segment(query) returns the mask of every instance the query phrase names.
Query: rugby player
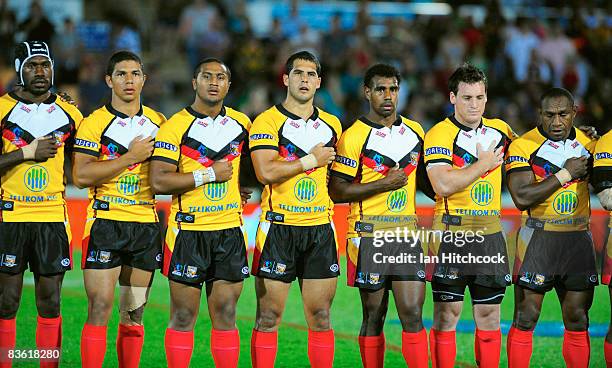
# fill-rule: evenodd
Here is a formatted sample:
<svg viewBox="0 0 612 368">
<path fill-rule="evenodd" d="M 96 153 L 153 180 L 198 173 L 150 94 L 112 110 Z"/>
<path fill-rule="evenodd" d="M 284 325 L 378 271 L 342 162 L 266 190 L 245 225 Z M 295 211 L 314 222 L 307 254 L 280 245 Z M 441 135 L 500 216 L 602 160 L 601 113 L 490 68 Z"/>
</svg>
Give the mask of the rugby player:
<svg viewBox="0 0 612 368">
<path fill-rule="evenodd" d="M 82 244 L 82 264 L 85 287 L 88 299 L 88 317 L 81 334 L 81 355 L 83 368 L 102 367 L 106 350 L 107 326 L 114 302 L 115 284 L 120 283 L 119 324 L 116 348 L 120 367 L 133 368 L 138 367 L 144 339 L 143 313 L 153 278 L 154 270 L 161 267 L 161 234 L 156 211 L 154 195 L 149 184 L 149 158 L 153 151 L 153 139 L 165 119 L 162 114 L 141 104 L 141 94 L 146 78 L 141 60 L 136 54 L 128 51 L 119 51 L 112 55 L 107 65 L 105 80 L 111 91 L 111 101 L 84 119 L 77 132 L 73 160 L 73 179 L 76 186 L 83 188 L 88 187 L 90 201 L 87 211 L 87 219 Z"/>
<path fill-rule="evenodd" d="M 525 216 L 517 240 L 517 256 L 515 262 L 515 303 L 513 324 L 508 337 L 507 355 L 509 367 L 528 367 L 532 350 L 532 335 L 540 314 L 545 293 L 554 288 L 560 301 L 565 330 L 563 342 L 563 357 L 568 367 L 588 367 L 590 348 L 588 329 L 588 313 L 593 300 L 594 286 L 598 284 L 592 238 L 589 229 L 590 204 L 587 177 L 596 141 L 573 126 L 577 110 L 572 94 L 563 88 L 552 88 L 543 94 L 540 101 L 540 125 L 526 133 L 510 145 L 506 164 L 509 191 L 517 208 L 523 211 Z"/>
<path fill-rule="evenodd" d="M 211 350 L 216 367 L 230 368 L 238 365 L 240 340 L 236 324 L 236 304 L 242 290 L 243 280 L 249 276 L 245 235 L 242 228 L 242 202 L 239 184 L 239 173 L 243 155 L 247 152 L 248 131 L 251 123 L 247 116 L 223 104 L 231 83 L 231 73 L 226 64 L 216 59 L 210 58 L 202 61 L 195 68 L 192 81 L 195 97 L 193 103 L 171 117 L 158 133 L 151 165 L 151 184 L 155 193 L 172 194 L 172 206 L 165 241 L 162 273 L 169 278 L 171 302 L 171 317 L 165 336 L 165 346 L 168 368 L 188 367 L 193 349 L 194 339 L 193 331 L 199 311 L 202 287 L 205 282 L 208 309 L 212 323 Z"/>
<path fill-rule="evenodd" d="M 399 115 L 396 110 L 399 91 L 400 74 L 393 66 L 378 63 L 367 70 L 364 79 L 364 94 L 369 103 L 369 112 L 344 132 L 338 144 L 337 156 L 332 168 L 329 186 L 330 196 L 337 203 L 350 201 L 349 228 L 347 236 L 347 270 L 349 286 L 358 287 L 360 292 L 363 314 L 359 343 L 363 367 L 383 367 L 385 344 L 383 328 L 388 307 L 389 291 L 393 292 L 396 306 L 402 326 L 402 352 L 408 367 L 428 367 L 428 353 L 427 334 L 422 322 L 422 309 L 425 296 L 425 268 L 420 256 L 423 252 L 421 243 L 407 244 L 399 248 L 413 254 L 415 261 L 407 264 L 400 269 L 394 269 L 385 274 L 372 267 L 374 261 L 371 257 L 373 246 L 372 232 L 388 230 L 392 231 L 399 227 L 416 230 L 415 194 L 417 186 L 426 175 L 422 155 L 424 132 L 420 124 Z M 389 223 L 377 219 L 389 217 Z"/>
<path fill-rule="evenodd" d="M 305 317 L 308 327 L 308 355 L 312 367 L 332 367 L 334 352 L 334 335 L 330 321 L 330 311 L 339 273 L 337 245 L 332 219 L 333 204 L 329 196 L 327 186 L 328 166 L 335 159 L 335 146 L 342 130 L 339 119 L 313 106 L 314 95 L 321 83 L 321 70 L 319 61 L 312 53 L 301 51 L 290 56 L 287 61 L 283 81 L 288 90 L 285 100 L 260 114 L 253 123 L 249 138 L 252 159 L 257 178 L 264 186 L 262 197 L 262 214 L 257 234 L 251 273 L 256 276 L 255 285 L 257 300 L 256 322 L 252 333 L 251 350 L 253 368 L 273 367 L 277 349 L 277 334 L 291 282 L 298 278 L 301 290 Z"/>
<path fill-rule="evenodd" d="M 59 351 L 61 343 L 60 291 L 65 272 L 73 267 L 70 244 L 71 237 L 64 195 L 65 186 L 64 159 L 73 142 L 77 125 L 83 117 L 76 107 L 59 99 L 57 95 L 50 91 L 54 79 L 53 60 L 47 43 L 36 41 L 26 41 L 15 46 L 15 66 L 17 74 L 18 88 L 0 97 L 0 114 L 2 134 L 2 149 L 0 157 L 0 171 L 2 175 L 0 184 L 0 367 L 11 367 L 11 361 L 8 357 L 8 350 L 14 348 L 16 335 L 15 320 L 22 292 L 24 271 L 28 268 L 34 273 L 36 305 L 38 313 L 36 332 L 36 345 L 38 349 Z M 57 353 L 51 353 L 49 359 L 41 359 L 40 367 L 58 367 Z"/>
<path fill-rule="evenodd" d="M 499 365 L 501 346 L 500 315 L 500 303 L 511 280 L 507 259 L 506 244 L 500 221 L 502 178 L 502 165 L 505 149 L 515 134 L 503 120 L 483 118 L 487 98 L 487 78 L 481 70 L 467 63 L 455 70 L 449 79 L 450 101 L 454 107 L 454 113 L 427 131 L 424 144 L 425 161 L 429 178 L 436 193 L 433 228 L 444 232 L 445 236 L 430 241 L 429 255 L 441 257 L 459 255 L 501 255 L 496 262 L 477 264 L 464 264 L 442 261 L 434 263 L 430 273 L 434 302 L 434 321 L 430 333 L 430 349 L 434 367 L 454 367 L 456 353 L 455 330 L 462 310 L 465 288 L 469 287 L 473 308 L 473 314 L 476 325 L 475 338 L 475 353 L 477 364 L 482 367 L 495 367 Z M 479 236 L 467 237 L 468 231 Z"/>
</svg>

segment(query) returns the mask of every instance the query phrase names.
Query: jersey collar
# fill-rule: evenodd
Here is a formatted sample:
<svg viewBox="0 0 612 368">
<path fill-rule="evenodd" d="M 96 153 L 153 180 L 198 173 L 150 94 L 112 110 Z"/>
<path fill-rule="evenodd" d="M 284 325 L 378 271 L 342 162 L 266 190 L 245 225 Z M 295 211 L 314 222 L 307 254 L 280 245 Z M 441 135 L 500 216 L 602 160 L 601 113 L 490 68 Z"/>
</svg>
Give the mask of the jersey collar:
<svg viewBox="0 0 612 368">
<path fill-rule="evenodd" d="M 123 119 L 126 119 L 130 117 L 128 115 L 113 108 L 111 103 L 109 101 L 109 103 L 105 105 L 105 108 L 112 114 Z M 142 104 L 140 104 L 140 108 L 136 115 L 134 116 L 139 116 L 143 115 L 143 109 Z"/>
<path fill-rule="evenodd" d="M 470 131 L 475 130 L 482 127 L 483 126 L 482 117 L 479 125 L 475 128 L 473 129 L 461 123 L 455 118 L 453 114 L 451 114 L 448 118 L 449 120 L 459 128 L 462 130 L 466 131 Z"/>
<path fill-rule="evenodd" d="M 35 103 L 31 101 L 20 97 L 14 92 L 16 91 L 11 91 L 10 93 L 9 91 L 9 96 L 14 99 L 25 104 L 33 104 Z M 51 104 L 55 102 L 58 96 L 53 93 L 51 93 L 49 97 L 41 103 L 46 104 Z"/>
<path fill-rule="evenodd" d="M 572 141 L 576 139 L 576 128 L 574 127 L 572 127 L 568 136 L 566 139 L 567 140 L 572 140 Z M 549 137 L 543 129 L 541 125 L 538 125 L 537 129 L 540 134 L 547 139 L 552 141 L 556 141 L 555 140 Z"/>
<path fill-rule="evenodd" d="M 290 112 L 279 103 L 279 104 L 275 105 L 275 106 L 279 112 L 293 120 L 302 120 L 302 118 Z M 312 115 L 306 120 L 310 120 L 314 121 L 318 118 L 319 114 L 319 112 L 316 106 L 313 106 L 313 111 Z"/>
<path fill-rule="evenodd" d="M 188 113 L 189 113 L 195 117 L 200 119 L 204 119 L 210 116 L 200 113 L 194 110 L 191 106 L 188 106 L 184 109 L 186 109 Z M 225 116 L 226 114 L 226 109 L 223 105 L 218 116 Z"/>
<path fill-rule="evenodd" d="M 361 121 L 365 124 L 373 128 L 377 129 L 384 128 L 385 126 L 381 124 L 373 122 L 370 120 L 365 117 L 367 116 L 363 116 L 358 119 Z M 398 114 L 396 119 L 392 125 L 395 126 L 400 126 L 402 123 L 402 119 L 400 115 L 399 116 Z"/>
</svg>

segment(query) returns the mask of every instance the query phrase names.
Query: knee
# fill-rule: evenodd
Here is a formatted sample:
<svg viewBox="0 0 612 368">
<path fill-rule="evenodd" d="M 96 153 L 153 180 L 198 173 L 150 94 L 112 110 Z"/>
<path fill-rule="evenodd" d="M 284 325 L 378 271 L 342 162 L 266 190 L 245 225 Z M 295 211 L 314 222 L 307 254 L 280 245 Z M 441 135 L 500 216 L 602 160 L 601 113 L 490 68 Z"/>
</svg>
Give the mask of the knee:
<svg viewBox="0 0 612 368">
<path fill-rule="evenodd" d="M 36 303 L 38 312 L 41 317 L 48 318 L 57 318 L 60 314 L 60 298 L 59 294 L 52 294 L 48 295 L 41 297 L 42 296 L 37 297 Z"/>
<path fill-rule="evenodd" d="M 121 323 L 128 325 L 138 325 L 142 324 L 142 319 L 147 298 L 148 287 L 121 286 L 120 304 L 119 308 L 120 312 Z"/>
<path fill-rule="evenodd" d="M 16 316 L 20 303 L 20 295 L 13 293 L 7 293 L 5 289 L 1 296 L 0 305 L 0 319 L 12 319 Z"/>
<path fill-rule="evenodd" d="M 567 308 L 563 310 L 563 315 L 566 329 L 574 331 L 583 331 L 588 329 L 589 320 L 588 319 L 588 313 L 586 309 L 580 308 Z"/>
<path fill-rule="evenodd" d="M 275 331 L 280 323 L 281 316 L 280 312 L 274 309 L 263 309 L 258 312 L 256 323 L 256 329 L 263 332 L 270 332 Z"/>
<path fill-rule="evenodd" d="M 330 308 L 316 308 L 310 312 L 310 318 L 311 324 L 310 329 L 319 331 L 330 330 Z"/>
<path fill-rule="evenodd" d="M 234 303 L 228 302 L 229 303 L 224 303 L 220 306 L 216 307 L 216 311 L 215 315 L 219 318 L 220 322 L 227 326 L 227 328 L 233 327 L 235 323 L 236 313 L 236 308 Z"/>
<path fill-rule="evenodd" d="M 451 309 L 444 310 L 438 311 L 435 316 L 436 324 L 437 328 L 444 330 L 449 330 L 454 329 L 459 318 L 459 312 Z"/>
<path fill-rule="evenodd" d="M 183 331 L 189 331 L 193 330 L 197 313 L 191 309 L 185 308 L 174 308 L 172 314 L 171 319 L 171 323 L 170 327 L 176 330 Z"/>
<path fill-rule="evenodd" d="M 518 311 L 516 315 L 514 325 L 519 329 L 525 331 L 530 331 L 534 329 L 536 325 L 540 315 L 540 311 L 537 307 L 533 306 L 522 306 Z"/>
<path fill-rule="evenodd" d="M 422 328 L 422 307 L 419 305 L 411 305 L 407 306 L 403 306 L 402 308 L 398 308 L 398 315 L 402 325 L 404 331 L 408 331 L 419 330 Z"/>
</svg>

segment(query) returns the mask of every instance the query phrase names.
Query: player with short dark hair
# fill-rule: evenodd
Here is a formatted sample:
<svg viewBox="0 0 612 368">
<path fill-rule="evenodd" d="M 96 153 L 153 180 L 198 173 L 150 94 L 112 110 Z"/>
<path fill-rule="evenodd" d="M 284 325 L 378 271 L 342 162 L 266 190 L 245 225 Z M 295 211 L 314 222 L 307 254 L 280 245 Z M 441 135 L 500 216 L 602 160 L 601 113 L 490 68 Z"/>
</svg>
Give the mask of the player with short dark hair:
<svg viewBox="0 0 612 368">
<path fill-rule="evenodd" d="M 210 347 L 216 367 L 235 368 L 238 363 L 240 342 L 236 322 L 236 305 L 242 290 L 244 279 L 248 277 L 247 253 L 242 214 L 243 202 L 239 185 L 240 168 L 246 161 L 248 132 L 251 123 L 247 116 L 223 104 L 231 83 L 231 73 L 226 64 L 216 59 L 206 59 L 197 64 L 192 83 L 196 98 L 192 104 L 171 117 L 158 133 L 151 165 L 151 185 L 156 193 L 173 195 L 172 205 L 165 241 L 162 273 L 169 278 L 171 301 L 171 317 L 165 336 L 166 361 L 170 368 L 185 368 L 189 366 L 194 342 L 194 327 L 198 315 L 203 284 L 205 283 L 208 309 L 212 324 Z"/>
<path fill-rule="evenodd" d="M 422 309 L 425 296 L 425 266 L 420 260 L 423 250 L 421 243 L 418 239 L 412 244 L 391 243 L 379 245 L 374 244 L 373 233 L 401 228 L 416 230 L 416 210 L 415 197 L 417 185 L 424 187 L 422 179 L 426 178 L 423 161 L 423 147 L 424 131 L 419 123 L 400 116 L 396 110 L 401 78 L 396 68 L 385 64 L 376 64 L 366 71 L 364 79 L 364 94 L 369 103 L 369 112 L 344 132 L 338 144 L 338 152 L 332 168 L 329 186 L 331 198 L 336 202 L 350 202 L 349 227 L 347 238 L 347 281 L 350 286 L 359 287 L 363 316 L 359 339 L 363 367 L 383 367 L 385 344 L 383 329 L 388 306 L 389 291 L 393 292 L 395 303 L 402 326 L 402 352 L 408 367 L 428 367 L 427 334 L 422 322 Z M 377 246 L 384 255 L 396 255 L 389 248 L 396 247 L 406 254 L 411 253 L 416 260 L 401 267 L 376 269 L 372 256 Z"/>
<path fill-rule="evenodd" d="M 590 199 L 587 179 L 590 169 L 596 142 L 580 130 L 573 126 L 577 110 L 573 97 L 566 89 L 552 88 L 542 95 L 540 107 L 540 125 L 521 136 L 510 145 L 506 165 L 509 191 L 517 208 L 525 213 L 517 239 L 515 271 L 515 303 L 513 324 L 508 336 L 508 362 L 510 367 L 528 367 L 532 349 L 532 335 L 540 314 L 545 293 L 554 288 L 560 301 L 565 329 L 563 344 L 563 356 L 568 367 L 588 367 L 590 352 L 588 330 L 588 313 L 593 300 L 594 286 L 598 284 L 592 236 L 589 231 Z"/>
<path fill-rule="evenodd" d="M 285 101 L 268 109 L 257 117 L 250 132 L 251 155 L 258 180 L 265 186 L 262 196 L 262 214 L 257 232 L 252 271 L 256 277 L 257 313 L 251 341 L 252 365 L 258 368 L 273 367 L 277 349 L 277 332 L 282 316 L 290 285 L 298 277 L 300 285 L 308 331 L 308 355 L 312 367 L 332 367 L 334 352 L 334 337 L 330 321 L 330 311 L 339 273 L 337 246 L 332 220 L 333 206 L 327 190 L 328 165 L 335 159 L 335 145 L 341 133 L 341 124 L 337 118 L 315 107 L 313 103 L 314 96 L 321 83 L 320 64 L 315 56 L 308 52 L 303 51 L 289 56 L 283 80 L 288 92 Z"/>
<path fill-rule="evenodd" d="M 11 367 L 11 359 L 7 357 L 8 350 L 15 347 L 15 317 L 19 307 L 22 292 L 24 271 L 28 268 L 34 273 L 37 314 L 36 345 L 38 349 L 61 349 L 61 335 L 60 292 L 65 271 L 72 269 L 72 261 L 70 243 L 71 237 L 64 196 L 65 186 L 64 158 L 72 146 L 77 125 L 83 117 L 76 107 L 63 101 L 50 91 L 54 78 L 53 60 L 47 43 L 36 41 L 26 41 L 15 46 L 15 66 L 17 74 L 18 88 L 0 97 L 0 114 L 2 137 L 0 161 L 1 182 L 0 201 L 0 320 L 0 367 Z M 58 367 L 58 359 L 42 360 L 41 367 Z"/>
<path fill-rule="evenodd" d="M 487 78 L 481 70 L 469 64 L 464 64 L 453 73 L 448 82 L 450 102 L 454 105 L 454 113 L 430 129 L 426 134 L 424 147 L 427 172 L 436 193 L 433 228 L 445 236 L 433 237 L 429 243 L 429 255 L 439 257 L 438 262 L 432 263 L 427 276 L 431 278 L 434 301 L 434 322 L 430 332 L 430 344 L 432 360 L 435 367 L 454 367 L 456 352 L 455 329 L 461 313 L 466 286 L 470 290 L 476 327 L 475 338 L 475 352 L 477 364 L 481 367 L 498 367 L 501 349 L 500 306 L 507 286 L 511 281 L 507 259 L 506 244 L 500 219 L 501 210 L 502 166 L 505 149 L 515 134 L 503 120 L 483 118 L 487 97 Z M 455 261 L 453 257 L 499 255 L 493 263 L 465 264 Z M 463 237 L 469 230 L 472 234 L 471 238 Z"/>
<path fill-rule="evenodd" d="M 105 79 L 107 85 L 111 90 L 111 101 L 84 119 L 77 132 L 73 160 L 73 179 L 76 186 L 89 189 L 90 202 L 87 211 L 87 219 L 82 245 L 82 264 L 85 287 L 88 299 L 88 317 L 82 331 L 81 342 L 82 367 L 91 368 L 102 367 L 106 350 L 107 325 L 112 311 L 116 282 L 120 283 L 120 320 L 116 347 L 120 367 L 131 368 L 138 367 L 144 339 L 143 313 L 153 279 L 153 272 L 161 266 L 161 234 L 156 211 L 154 195 L 150 188 L 148 175 L 149 159 L 153 151 L 154 137 L 165 120 L 164 116 L 141 103 L 141 94 L 146 78 L 141 60 L 136 54 L 128 51 L 120 51 L 113 54 L 108 63 Z"/>
</svg>

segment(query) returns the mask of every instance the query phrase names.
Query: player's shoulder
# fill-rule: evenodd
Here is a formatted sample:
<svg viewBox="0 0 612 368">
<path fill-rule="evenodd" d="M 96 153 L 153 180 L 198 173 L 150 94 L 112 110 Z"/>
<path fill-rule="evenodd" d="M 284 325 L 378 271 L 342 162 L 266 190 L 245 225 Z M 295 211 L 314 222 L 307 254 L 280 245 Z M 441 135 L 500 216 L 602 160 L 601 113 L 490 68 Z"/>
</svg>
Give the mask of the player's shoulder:
<svg viewBox="0 0 612 368">
<path fill-rule="evenodd" d="M 250 127 L 251 122 L 250 118 L 245 114 L 237 110 L 230 107 L 224 106 L 226 115 L 227 116 L 233 119 L 242 125 L 246 128 Z"/>
<path fill-rule="evenodd" d="M 339 119 L 334 115 L 323 110 L 324 109 L 317 108 L 319 117 L 322 120 L 333 127 L 337 132 L 341 132 L 342 130 L 342 125 Z"/>
<path fill-rule="evenodd" d="M 143 110 L 143 114 L 148 118 L 155 124 L 159 126 L 166 121 L 166 118 L 162 113 L 155 110 L 147 106 L 144 105 L 142 106 Z"/>
<path fill-rule="evenodd" d="M 524 150 L 534 150 L 541 146 L 546 140 L 546 139 L 540 132 L 538 128 L 534 128 L 521 135 L 513 141 L 510 145 L 511 147 L 515 148 L 519 147 Z"/>
<path fill-rule="evenodd" d="M 403 123 L 418 134 L 421 138 L 424 138 L 425 133 L 423 128 L 421 124 L 419 122 L 415 121 L 403 116 L 400 116 L 402 123 Z"/>
<path fill-rule="evenodd" d="M 594 146 L 596 143 L 597 139 L 592 138 L 586 135 L 582 130 L 575 127 L 573 127 L 573 128 L 576 133 L 576 140 L 578 140 L 582 145 L 586 147 L 589 146 Z"/>
<path fill-rule="evenodd" d="M 83 119 L 83 116 L 78 107 L 61 99 L 60 97 L 56 95 L 55 104 L 57 105 L 71 117 L 74 121 L 78 123 L 79 122 Z"/>
<path fill-rule="evenodd" d="M 105 106 L 101 106 L 93 111 L 82 120 L 82 124 L 97 124 L 108 123 L 114 116 Z"/>
<path fill-rule="evenodd" d="M 486 118 L 482 117 L 483 125 L 493 128 L 501 132 L 507 136 L 513 139 L 516 135 L 511 127 L 508 123 L 501 119 L 497 118 Z"/>
<path fill-rule="evenodd" d="M 189 124 L 196 118 L 185 108 L 184 108 L 174 114 L 167 120 L 167 124 L 163 125 L 168 125 L 172 124 L 176 126 L 183 124 Z"/>
<path fill-rule="evenodd" d="M 454 138 L 457 134 L 459 132 L 459 128 L 448 118 L 447 118 L 435 124 L 427 131 L 425 136 L 427 140 L 435 139 L 439 139 Z"/>
<path fill-rule="evenodd" d="M 354 140 L 365 139 L 372 128 L 360 118 L 359 118 L 350 126 L 342 133 L 342 138 L 343 136 L 345 140 L 349 139 Z"/>
<path fill-rule="evenodd" d="M 5 93 L 4 95 L 0 96 L 0 118 L 4 117 L 2 115 L 8 114 L 9 111 L 16 105 L 17 101 L 17 100 L 10 95 L 10 93 Z"/>
<path fill-rule="evenodd" d="M 596 146 L 596 151 L 599 152 L 608 152 L 612 151 L 612 129 L 598 139 Z"/>
</svg>

